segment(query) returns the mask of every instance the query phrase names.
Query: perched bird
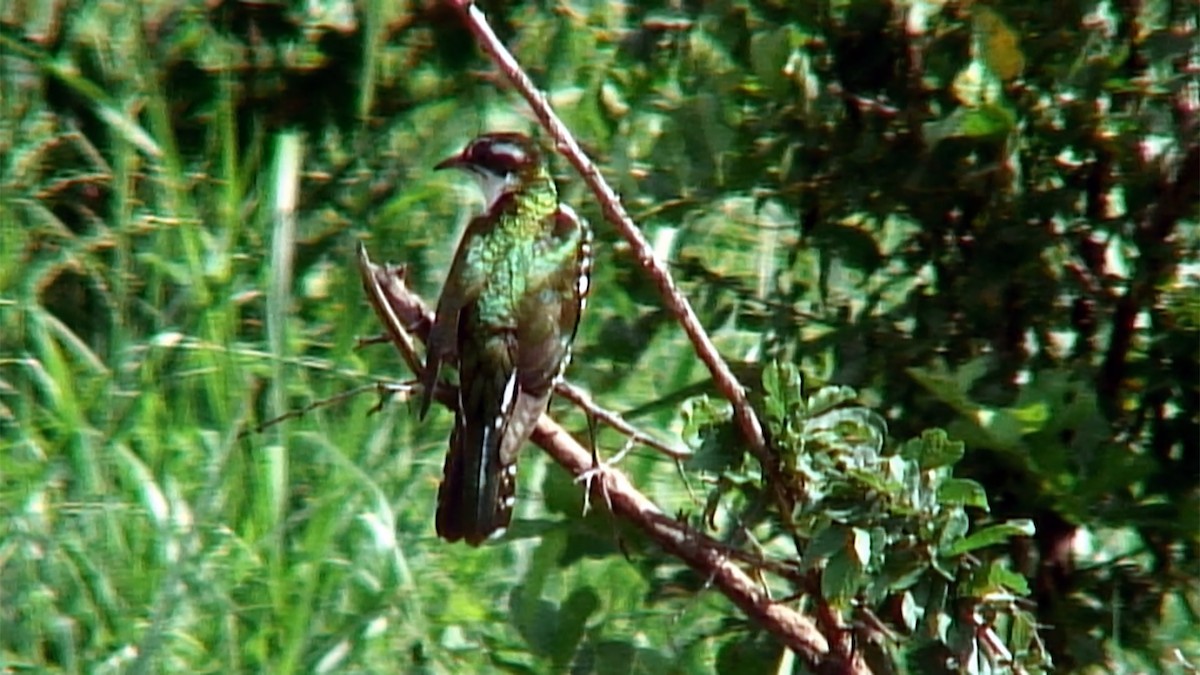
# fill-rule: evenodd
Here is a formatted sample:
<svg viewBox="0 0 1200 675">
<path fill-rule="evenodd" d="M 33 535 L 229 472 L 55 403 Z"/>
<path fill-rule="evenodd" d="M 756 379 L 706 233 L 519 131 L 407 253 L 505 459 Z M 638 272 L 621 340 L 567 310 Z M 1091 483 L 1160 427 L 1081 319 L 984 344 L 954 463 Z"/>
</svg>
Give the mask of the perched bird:
<svg viewBox="0 0 1200 675">
<path fill-rule="evenodd" d="M 454 426 L 439 493 L 436 526 L 439 536 L 451 542 L 464 540 L 473 546 L 503 533 L 509 524 L 514 503 L 517 454 L 548 405 L 554 385 L 562 376 L 589 286 L 591 232 L 569 206 L 559 204 L 556 186 L 534 140 L 518 133 L 489 133 L 472 140 L 461 153 L 438 164 L 436 169 L 457 168 L 475 176 L 486 197 L 486 211 L 470 222 L 459 244 L 439 301 L 429 340 L 423 382 L 422 418 L 428 410 L 443 363 L 457 367 L 459 383 Z"/>
</svg>

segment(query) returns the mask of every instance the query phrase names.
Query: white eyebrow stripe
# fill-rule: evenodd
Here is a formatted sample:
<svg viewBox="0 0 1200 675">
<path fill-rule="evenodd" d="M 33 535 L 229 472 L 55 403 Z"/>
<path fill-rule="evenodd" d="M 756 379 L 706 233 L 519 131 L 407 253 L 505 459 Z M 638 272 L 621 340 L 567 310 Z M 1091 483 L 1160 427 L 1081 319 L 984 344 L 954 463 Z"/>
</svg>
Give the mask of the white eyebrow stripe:
<svg viewBox="0 0 1200 675">
<path fill-rule="evenodd" d="M 518 163 L 525 160 L 525 152 L 522 147 L 512 142 L 501 141 L 493 143 L 493 154 L 503 154 L 513 156 Z"/>
</svg>

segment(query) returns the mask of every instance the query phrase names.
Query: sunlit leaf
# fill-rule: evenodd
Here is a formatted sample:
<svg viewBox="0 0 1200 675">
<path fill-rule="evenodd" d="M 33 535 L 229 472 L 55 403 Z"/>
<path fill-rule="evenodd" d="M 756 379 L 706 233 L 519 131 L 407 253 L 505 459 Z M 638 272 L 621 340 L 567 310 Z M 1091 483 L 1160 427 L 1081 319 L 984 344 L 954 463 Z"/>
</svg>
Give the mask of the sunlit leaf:
<svg viewBox="0 0 1200 675">
<path fill-rule="evenodd" d="M 805 410 L 810 416 L 816 416 L 845 403 L 854 401 L 857 395 L 854 389 L 844 386 L 827 386 L 821 388 L 807 399 Z"/>
<path fill-rule="evenodd" d="M 872 545 L 871 533 L 861 528 L 851 528 L 851 544 L 850 549 L 854 554 L 857 564 L 862 568 L 868 567 L 871 561 Z"/>
<path fill-rule="evenodd" d="M 1031 520 L 1013 520 L 1007 522 L 987 527 L 964 538 L 946 548 L 943 553 L 950 556 L 958 555 L 978 549 L 997 544 L 1016 536 L 1033 536 L 1035 528 Z"/>
<path fill-rule="evenodd" d="M 992 561 L 989 566 L 988 571 L 988 576 L 989 582 L 998 588 L 1004 588 L 1023 596 L 1029 594 L 1029 589 L 1028 582 L 1025 577 L 1011 570 L 1000 561 Z"/>
<path fill-rule="evenodd" d="M 986 493 L 982 485 L 972 479 L 950 478 L 942 482 L 938 487 L 938 500 L 945 505 L 958 505 L 973 506 L 987 511 L 989 507 Z"/>
<path fill-rule="evenodd" d="M 913 597 L 912 591 L 905 591 L 901 596 L 901 601 L 900 605 L 901 615 L 905 628 L 910 631 L 914 631 L 923 614 L 922 608 L 918 606 Z"/>
<path fill-rule="evenodd" d="M 976 108 L 967 110 L 957 119 L 958 133 L 952 135 L 959 135 L 970 138 L 1001 137 L 1009 134 L 1016 121 L 1011 111 L 1004 107 L 997 105 L 986 105 Z"/>
<path fill-rule="evenodd" d="M 968 531 L 971 523 L 965 512 L 960 508 L 951 508 L 947 512 L 942 531 L 938 538 L 938 546 L 942 549 L 952 548 L 961 542 Z"/>
</svg>

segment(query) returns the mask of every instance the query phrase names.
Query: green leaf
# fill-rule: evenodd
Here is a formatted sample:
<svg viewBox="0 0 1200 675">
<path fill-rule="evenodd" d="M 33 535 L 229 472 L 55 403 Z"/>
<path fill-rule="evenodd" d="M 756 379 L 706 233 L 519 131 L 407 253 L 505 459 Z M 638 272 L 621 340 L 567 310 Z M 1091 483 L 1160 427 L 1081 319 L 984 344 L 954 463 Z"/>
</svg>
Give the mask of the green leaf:
<svg viewBox="0 0 1200 675">
<path fill-rule="evenodd" d="M 558 612 L 556 639 L 552 647 L 551 656 L 558 670 L 565 668 L 575 655 L 577 648 L 585 633 L 588 619 L 600 606 L 600 598 L 591 586 L 583 586 L 573 590 Z"/>
<path fill-rule="evenodd" d="M 843 605 L 858 592 L 862 569 L 852 554 L 845 547 L 830 559 L 822 572 L 821 581 L 821 589 L 823 597 L 828 601 L 835 604 Z"/>
<path fill-rule="evenodd" d="M 750 60 L 753 73 L 762 85 L 768 89 L 773 97 L 780 98 L 786 94 L 791 84 L 784 71 L 794 43 L 793 33 L 796 29 L 792 26 L 784 26 L 771 31 L 761 31 L 753 33 L 750 43 Z"/>
<path fill-rule="evenodd" d="M 515 587 L 510 595 L 508 617 L 532 651 L 543 656 L 553 655 L 558 637 L 556 630 L 559 619 L 559 608 L 557 604 L 542 597 L 546 583 L 557 574 L 557 561 L 566 545 L 566 533 L 561 530 L 544 535 L 534 550 L 521 584 Z"/>
<path fill-rule="evenodd" d="M 989 506 L 986 493 L 982 485 L 972 479 L 948 478 L 939 485 L 937 493 L 939 503 L 945 506 L 954 505 L 974 506 L 988 512 Z"/>
<path fill-rule="evenodd" d="M 606 640 L 594 646 L 591 650 L 591 655 L 594 660 L 594 668 L 589 672 L 602 673 L 618 673 L 634 675 L 658 675 L 672 670 L 673 660 L 668 657 L 662 651 L 636 646 L 630 641 Z M 568 668 L 559 672 L 569 672 Z"/>
<path fill-rule="evenodd" d="M 721 647 L 716 660 L 716 673 L 736 675 L 743 673 L 762 673 L 773 672 L 777 665 L 780 647 L 776 641 L 764 632 L 756 631 L 742 634 L 724 643 Z M 661 672 L 673 672 L 673 668 L 668 668 Z M 596 671 L 600 672 L 620 672 L 618 671 Z"/>
<path fill-rule="evenodd" d="M 557 466 L 550 466 L 541 485 L 544 504 L 549 512 L 572 517 L 580 513 L 582 509 L 582 495 L 573 475 Z"/>
<path fill-rule="evenodd" d="M 887 476 L 881 474 L 873 467 L 866 468 L 848 467 L 847 474 L 857 480 L 866 487 L 877 492 L 888 494 L 902 487 L 889 482 Z"/>
<path fill-rule="evenodd" d="M 851 549 L 859 566 L 864 569 L 868 567 L 871 561 L 872 545 L 872 540 L 870 532 L 861 528 L 851 528 Z"/>
<path fill-rule="evenodd" d="M 845 453 L 853 453 L 854 457 L 846 457 L 845 460 L 860 468 L 877 464 L 887 433 L 886 421 L 878 413 L 863 407 L 855 407 L 832 410 L 818 416 L 805 420 L 802 433 L 807 436 L 821 432 L 832 432 L 833 438 L 831 445 Z"/>
<path fill-rule="evenodd" d="M 558 606 L 552 602 L 539 598 L 527 599 L 518 590 L 512 596 L 511 610 L 515 610 L 512 616 L 518 631 L 531 651 L 542 656 L 551 656 L 555 651 L 557 635 L 555 629 L 558 619 Z"/>
<path fill-rule="evenodd" d="M 1044 401 L 1035 401 L 1026 405 L 1010 409 L 1011 414 L 1022 426 L 1022 434 L 1028 434 L 1035 433 L 1045 427 L 1046 423 L 1050 421 L 1052 412 L 1049 404 Z"/>
<path fill-rule="evenodd" d="M 944 549 L 956 545 L 969 530 L 970 522 L 964 510 L 960 507 L 954 507 L 945 512 L 945 522 L 937 541 L 939 549 Z"/>
<path fill-rule="evenodd" d="M 920 438 L 907 441 L 901 449 L 901 456 L 905 459 L 917 461 L 922 471 L 926 471 L 956 464 L 965 455 L 965 445 L 959 441 L 951 441 L 948 435 L 944 430 L 935 428 L 923 431 Z"/>
<path fill-rule="evenodd" d="M 702 395 L 685 401 L 681 408 L 685 427 L 681 433 L 682 439 L 694 453 L 685 463 L 689 470 L 722 473 L 738 469 L 742 464 L 744 453 L 741 445 L 735 441 L 736 433 L 729 423 L 732 413 L 732 407 L 725 400 L 714 400 Z"/>
<path fill-rule="evenodd" d="M 1021 519 L 990 526 L 971 535 L 944 550 L 945 555 L 954 556 L 1003 542 L 1014 536 L 1033 536 L 1035 529 L 1032 520 Z"/>
<path fill-rule="evenodd" d="M 807 400 L 805 407 L 806 414 L 813 416 L 820 415 L 838 406 L 856 399 L 857 393 L 853 388 L 845 386 L 828 386 L 821 388 Z"/>
<path fill-rule="evenodd" d="M 876 575 L 876 579 L 884 583 L 889 591 L 894 592 L 910 589 L 920 581 L 930 566 L 929 557 L 923 548 L 919 549 L 913 546 L 906 546 L 902 548 L 892 547 L 885 557 L 881 572 Z"/>
<path fill-rule="evenodd" d="M 986 375 L 989 369 L 989 359 L 981 357 L 959 366 L 954 371 L 940 363 L 930 368 L 908 368 L 906 372 L 939 400 L 955 409 L 959 414 L 972 415 L 978 407 L 968 394 L 975 383 Z"/>
<path fill-rule="evenodd" d="M 796 364 L 774 361 L 763 370 L 762 381 L 765 397 L 765 403 L 769 419 L 773 424 L 773 430 L 777 433 L 784 422 L 798 407 L 803 405 L 802 390 L 802 376 Z"/>
<path fill-rule="evenodd" d="M 995 587 L 1004 588 L 1023 596 L 1028 595 L 1029 591 L 1028 582 L 1025 577 L 1007 568 L 1002 561 L 997 560 L 991 562 L 989 566 L 988 577 L 990 583 Z"/>
<path fill-rule="evenodd" d="M 1026 610 L 1016 607 L 1011 620 L 1008 641 L 1008 645 L 1013 652 L 1019 653 L 1029 650 L 1037 634 L 1037 620 L 1035 616 Z"/>
<path fill-rule="evenodd" d="M 810 569 L 841 551 L 845 548 L 847 540 L 847 532 L 843 526 L 836 524 L 830 524 L 818 531 L 811 540 L 804 552 L 804 565 L 806 569 Z"/>
<path fill-rule="evenodd" d="M 686 400 L 682 406 L 685 423 L 685 441 L 689 436 L 698 434 L 699 430 L 724 423 L 731 418 L 731 408 L 726 400 L 714 400 L 705 395 Z"/>
<path fill-rule="evenodd" d="M 957 118 L 958 133 L 952 134 L 969 138 L 1003 137 L 1009 135 L 1016 123 L 1015 116 L 1012 111 L 1002 106 L 993 104 L 971 109 L 959 109 L 952 117 Z"/>
<path fill-rule="evenodd" d="M 705 447 L 712 434 L 713 429 L 726 423 L 731 419 L 732 409 L 728 402 L 723 400 L 712 400 L 706 394 L 686 400 L 682 405 L 682 415 L 684 423 L 684 427 L 681 433 L 682 439 L 687 446 L 699 454 Z M 694 461 L 700 461 L 697 456 Z"/>
<path fill-rule="evenodd" d="M 988 560 L 983 567 L 973 569 L 964 582 L 959 584 L 958 592 L 961 597 L 968 597 L 977 600 L 988 600 L 1001 602 L 1029 594 L 1028 581 L 1021 575 L 1009 569 L 1004 559 Z"/>
</svg>

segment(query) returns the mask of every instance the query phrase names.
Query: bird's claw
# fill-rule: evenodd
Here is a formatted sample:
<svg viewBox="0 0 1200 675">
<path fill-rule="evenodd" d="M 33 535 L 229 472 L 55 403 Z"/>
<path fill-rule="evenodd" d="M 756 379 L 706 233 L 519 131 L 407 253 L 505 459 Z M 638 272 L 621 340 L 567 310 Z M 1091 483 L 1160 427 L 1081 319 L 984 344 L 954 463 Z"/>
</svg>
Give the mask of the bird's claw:
<svg viewBox="0 0 1200 675">
<path fill-rule="evenodd" d="M 631 438 L 620 451 L 609 460 L 605 461 L 600 461 L 597 455 L 593 450 L 593 467 L 582 472 L 575 478 L 574 482 L 583 483 L 585 487 L 583 513 L 586 516 L 590 509 L 590 498 L 592 491 L 592 481 L 601 478 L 599 485 L 606 504 L 610 512 L 612 511 L 612 503 L 607 483 L 603 478 L 607 475 L 609 470 L 622 460 L 633 448 L 635 444 Z"/>
</svg>

